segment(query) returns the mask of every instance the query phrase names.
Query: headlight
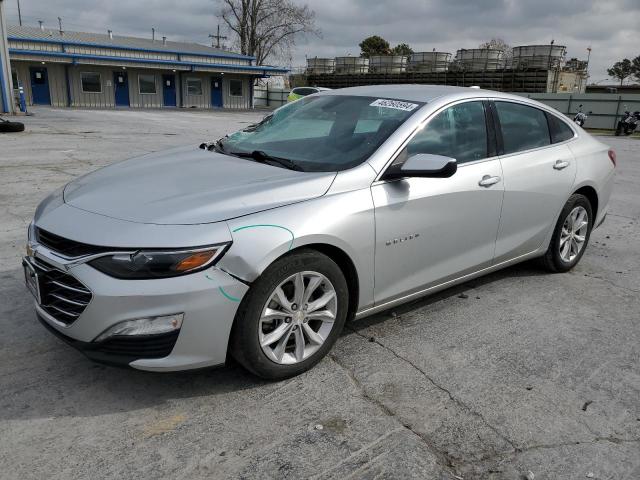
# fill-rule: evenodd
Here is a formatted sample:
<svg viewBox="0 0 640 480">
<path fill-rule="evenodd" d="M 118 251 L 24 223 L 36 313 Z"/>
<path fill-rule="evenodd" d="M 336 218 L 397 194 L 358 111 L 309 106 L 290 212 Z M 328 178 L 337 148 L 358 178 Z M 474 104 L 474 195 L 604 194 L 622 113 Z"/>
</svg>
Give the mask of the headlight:
<svg viewBox="0 0 640 480">
<path fill-rule="evenodd" d="M 187 250 L 171 251 L 141 250 L 131 254 L 126 253 L 109 255 L 92 260 L 89 264 L 100 271 L 110 276 L 122 279 L 151 279 L 172 277 L 196 272 L 212 266 L 222 255 L 229 244 Z"/>
</svg>

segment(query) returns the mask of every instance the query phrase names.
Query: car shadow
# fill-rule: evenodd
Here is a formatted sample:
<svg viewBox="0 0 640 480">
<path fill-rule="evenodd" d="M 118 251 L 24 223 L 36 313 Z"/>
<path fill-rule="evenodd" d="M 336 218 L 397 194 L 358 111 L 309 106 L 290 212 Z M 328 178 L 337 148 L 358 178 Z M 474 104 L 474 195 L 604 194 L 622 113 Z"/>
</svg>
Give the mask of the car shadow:
<svg viewBox="0 0 640 480">
<path fill-rule="evenodd" d="M 468 281 L 445 289 L 443 290 L 385 310 L 359 320 L 354 320 L 348 323 L 344 333 L 345 335 L 350 333 L 349 330 L 359 332 L 377 324 L 382 323 L 389 320 L 391 311 L 396 316 L 400 316 L 450 298 L 458 296 L 471 289 L 474 289 L 507 278 L 513 278 L 543 276 L 550 275 L 550 273 L 539 266 L 535 260 L 529 260 Z"/>
<path fill-rule="evenodd" d="M 32 302 L 22 282 L 22 270 L 17 270 L 0 274 L 0 326 L 5 334 L 0 340 L 0 384 L 0 419 L 48 418 L 64 416 L 85 417 L 158 407 L 177 400 L 222 395 L 233 392 L 261 389 L 260 395 L 278 390 L 284 383 L 292 381 L 270 382 L 260 379 L 249 373 L 230 358 L 225 366 L 185 372 L 155 373 L 95 364 L 44 329 L 35 318 Z M 392 309 L 398 316 L 450 297 L 459 295 L 466 290 L 507 278 L 544 275 L 545 273 L 528 262 L 450 288 L 430 296 Z M 342 335 L 348 335 L 389 319 L 389 310 L 364 319 L 350 322 Z"/>
</svg>

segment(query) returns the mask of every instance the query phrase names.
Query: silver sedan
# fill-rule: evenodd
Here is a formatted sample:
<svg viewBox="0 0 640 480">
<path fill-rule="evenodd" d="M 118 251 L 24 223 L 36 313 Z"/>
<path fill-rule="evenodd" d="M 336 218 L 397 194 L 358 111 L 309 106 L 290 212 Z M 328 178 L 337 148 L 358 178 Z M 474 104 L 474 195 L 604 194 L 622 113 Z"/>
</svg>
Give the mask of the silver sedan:
<svg viewBox="0 0 640 480">
<path fill-rule="evenodd" d="M 575 266 L 585 252 L 591 231 L 605 219 L 613 182 L 616 154 L 552 108 L 522 97 L 484 90 L 440 86 L 396 85 L 349 88 L 313 94 L 278 110 L 259 123 L 214 142 L 153 154 L 112 165 L 73 181 L 41 202 L 29 228 L 27 254 L 23 261 L 26 284 L 35 297 L 36 315 L 46 328 L 96 361 L 163 372 L 223 364 L 229 353 L 256 375 L 272 379 L 290 377 L 311 368 L 331 349 L 347 319 L 360 318 L 535 256 L 550 272 L 566 272 Z"/>
</svg>

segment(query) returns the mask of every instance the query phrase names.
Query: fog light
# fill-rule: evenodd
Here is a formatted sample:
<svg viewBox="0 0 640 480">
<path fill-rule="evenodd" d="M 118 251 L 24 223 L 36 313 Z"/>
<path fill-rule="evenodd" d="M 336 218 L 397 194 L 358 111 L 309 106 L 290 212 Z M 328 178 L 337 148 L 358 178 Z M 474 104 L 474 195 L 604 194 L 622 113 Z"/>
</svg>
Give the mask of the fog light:
<svg viewBox="0 0 640 480">
<path fill-rule="evenodd" d="M 180 329 L 183 321 L 183 313 L 166 316 L 151 317 L 125 321 L 115 324 L 97 337 L 94 341 L 99 342 L 114 336 L 154 335 L 172 332 Z"/>
</svg>

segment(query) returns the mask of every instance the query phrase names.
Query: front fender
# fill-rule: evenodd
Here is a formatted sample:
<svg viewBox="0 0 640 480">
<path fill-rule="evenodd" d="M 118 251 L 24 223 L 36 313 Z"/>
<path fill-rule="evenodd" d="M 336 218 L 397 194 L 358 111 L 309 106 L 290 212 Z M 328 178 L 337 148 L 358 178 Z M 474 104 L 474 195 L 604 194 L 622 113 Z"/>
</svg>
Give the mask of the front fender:
<svg viewBox="0 0 640 480">
<path fill-rule="evenodd" d="M 359 302 L 359 309 L 373 304 L 373 275 L 375 234 L 373 205 L 369 188 L 367 188 L 359 190 L 324 196 L 319 198 L 234 219 L 227 221 L 233 240 L 232 245 L 218 264 L 218 267 L 245 282 L 252 282 L 259 277 L 270 264 L 293 249 L 315 244 L 325 244 L 341 249 L 351 258 L 356 270 L 360 287 Z"/>
</svg>

